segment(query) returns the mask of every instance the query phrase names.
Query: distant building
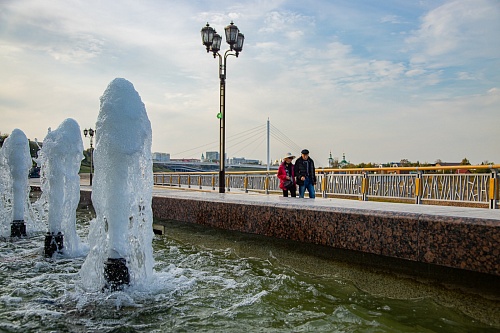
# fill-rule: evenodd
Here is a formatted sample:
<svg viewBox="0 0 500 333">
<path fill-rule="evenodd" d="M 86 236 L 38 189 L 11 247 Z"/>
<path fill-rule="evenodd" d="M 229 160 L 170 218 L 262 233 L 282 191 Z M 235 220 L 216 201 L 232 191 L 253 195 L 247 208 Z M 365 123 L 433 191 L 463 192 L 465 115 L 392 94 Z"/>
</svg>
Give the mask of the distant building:
<svg viewBox="0 0 500 333">
<path fill-rule="evenodd" d="M 438 167 L 441 166 L 447 166 L 445 167 L 454 166 L 459 166 L 463 165 L 462 163 L 454 162 L 439 162 L 433 165 L 434 166 Z M 458 170 L 453 170 L 458 174 L 462 174 L 471 173 L 470 170 L 466 169 L 456 169 Z M 444 170 L 443 171 L 444 173 Z"/>
<path fill-rule="evenodd" d="M 230 164 L 234 164 L 232 165 L 239 164 L 243 164 L 247 163 L 244 161 L 246 161 L 244 157 L 239 158 L 235 157 L 234 157 L 230 160 Z"/>
<path fill-rule="evenodd" d="M 210 152 L 206 152 L 206 161 L 209 162 L 215 162 L 219 161 L 219 152 L 209 151 Z"/>
<path fill-rule="evenodd" d="M 155 152 L 152 154 L 152 158 L 153 162 L 169 162 L 170 160 L 170 154 L 168 153 Z"/>
<path fill-rule="evenodd" d="M 398 169 L 393 171 L 389 171 L 386 173 L 393 174 L 407 174 L 411 173 L 407 170 L 402 170 Z M 397 168 L 404 167 L 403 163 L 399 162 L 391 162 L 390 161 L 389 166 L 393 168 Z"/>
<path fill-rule="evenodd" d="M 245 159 L 246 163 L 245 161 L 246 164 L 261 165 L 263 163 L 259 160 L 253 159 Z"/>
<path fill-rule="evenodd" d="M 350 162 L 346 161 L 345 154 L 344 152 L 343 155 L 343 159 L 339 162 L 339 166 L 340 168 L 344 168 L 348 166 L 349 164 L 350 166 Z"/>
<path fill-rule="evenodd" d="M 328 164 L 329 168 L 338 168 L 339 166 L 339 162 L 337 157 L 333 158 L 332 156 L 332 154 L 331 150 L 329 156 L 328 160 Z"/>
<path fill-rule="evenodd" d="M 243 157 L 239 158 L 234 157 L 230 160 L 230 164 L 235 165 L 241 164 L 245 164 L 260 165 L 262 161 L 258 160 L 252 159 L 247 159 Z"/>
<path fill-rule="evenodd" d="M 170 162 L 174 162 L 189 163 L 198 163 L 202 162 L 198 159 L 192 158 L 180 158 L 178 159 L 170 159 Z"/>
</svg>

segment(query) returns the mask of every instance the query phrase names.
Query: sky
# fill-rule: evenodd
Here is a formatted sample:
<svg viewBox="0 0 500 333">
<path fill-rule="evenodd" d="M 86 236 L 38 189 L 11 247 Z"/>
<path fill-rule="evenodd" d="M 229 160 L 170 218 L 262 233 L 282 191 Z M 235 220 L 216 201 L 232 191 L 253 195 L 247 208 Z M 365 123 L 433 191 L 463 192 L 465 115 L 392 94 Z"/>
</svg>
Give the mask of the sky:
<svg viewBox="0 0 500 333">
<path fill-rule="evenodd" d="M 152 151 L 170 153 L 172 158 L 200 158 L 202 153 L 219 150 L 219 91 L 218 60 L 206 52 L 201 42 L 200 30 L 207 22 L 220 33 L 232 20 L 246 37 L 240 57 L 228 56 L 227 61 L 226 96 L 226 152 L 228 158 L 237 157 L 267 161 L 266 125 L 268 118 L 271 125 L 270 160 L 280 159 L 289 152 L 299 156 L 301 148 L 307 148 L 318 166 L 327 166 L 329 154 L 340 160 L 344 154 L 351 163 L 385 163 L 407 159 L 413 162 L 460 162 L 465 157 L 473 164 L 500 161 L 500 0 L 357 0 L 251 0 L 247 1 L 119 0 L 0 0 L 0 133 L 10 133 L 16 128 L 23 130 L 28 138 L 42 141 L 49 128 L 55 129 L 67 118 L 74 118 L 82 129 L 95 126 L 100 105 L 99 99 L 113 78 L 125 78 L 131 82 L 142 98 L 152 125 Z M 85 147 L 89 148 L 89 138 L 83 138 Z M 223 39 L 222 52 L 229 48 Z"/>
</svg>

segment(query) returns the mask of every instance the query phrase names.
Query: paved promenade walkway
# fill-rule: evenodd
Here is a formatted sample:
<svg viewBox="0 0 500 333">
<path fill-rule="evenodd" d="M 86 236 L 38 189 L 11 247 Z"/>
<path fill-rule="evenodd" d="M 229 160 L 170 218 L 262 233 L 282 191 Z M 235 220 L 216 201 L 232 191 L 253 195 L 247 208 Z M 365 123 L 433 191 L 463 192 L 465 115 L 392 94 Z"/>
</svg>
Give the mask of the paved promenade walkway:
<svg viewBox="0 0 500 333">
<path fill-rule="evenodd" d="M 280 195 L 275 194 L 245 193 L 241 191 L 235 190 L 221 194 L 216 191 L 200 191 L 195 188 L 191 189 L 174 187 L 160 186 L 154 186 L 153 195 L 158 197 L 173 196 L 181 198 L 190 198 L 192 199 L 257 204 L 277 206 L 285 206 L 297 208 L 301 207 L 312 210 L 319 209 L 332 209 L 341 210 L 341 209 L 407 213 L 441 216 L 475 218 L 489 220 L 496 220 L 500 225 L 500 209 L 492 210 L 493 209 L 446 206 L 423 205 L 369 201 L 317 197 L 314 199 L 307 198 L 307 193 L 305 199 L 295 198 L 285 198 Z M 81 175 L 81 186 L 82 190 L 91 190 L 88 175 Z M 32 178 L 29 185 L 40 186 L 40 178 Z"/>
<path fill-rule="evenodd" d="M 445 206 L 423 205 L 355 200 L 317 197 L 313 199 L 306 198 L 302 199 L 289 197 L 287 198 L 274 194 L 269 195 L 234 191 L 222 194 L 214 192 L 204 192 L 193 190 L 174 188 L 159 186 L 155 186 L 153 192 L 153 197 L 174 197 L 204 200 L 253 204 L 272 205 L 272 206 L 300 208 L 315 210 L 330 209 L 343 210 L 341 209 L 387 212 L 395 212 L 455 217 L 479 218 L 477 219 L 496 220 L 500 225 L 500 210 L 495 210 L 483 208 L 476 208 Z"/>
</svg>

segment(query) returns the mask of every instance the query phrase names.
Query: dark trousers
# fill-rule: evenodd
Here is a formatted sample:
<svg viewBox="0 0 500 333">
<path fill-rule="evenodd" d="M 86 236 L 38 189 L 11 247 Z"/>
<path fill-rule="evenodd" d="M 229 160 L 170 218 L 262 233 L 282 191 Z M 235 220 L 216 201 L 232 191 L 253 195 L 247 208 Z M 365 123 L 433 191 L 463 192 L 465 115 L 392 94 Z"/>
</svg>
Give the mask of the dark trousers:
<svg viewBox="0 0 500 333">
<path fill-rule="evenodd" d="M 294 186 L 286 190 L 283 190 L 283 195 L 284 197 L 288 197 L 288 191 L 290 191 L 291 197 L 296 197 L 296 187 Z"/>
</svg>

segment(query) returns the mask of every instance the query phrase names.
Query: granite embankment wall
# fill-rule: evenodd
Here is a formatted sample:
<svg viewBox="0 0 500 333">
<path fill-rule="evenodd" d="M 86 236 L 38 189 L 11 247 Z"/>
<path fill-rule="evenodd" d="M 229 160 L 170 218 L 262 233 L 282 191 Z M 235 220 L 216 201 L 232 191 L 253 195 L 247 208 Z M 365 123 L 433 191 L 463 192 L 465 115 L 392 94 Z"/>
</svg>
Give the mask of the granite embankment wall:
<svg viewBox="0 0 500 333">
<path fill-rule="evenodd" d="M 261 199 L 256 200 L 240 195 L 227 196 L 186 194 L 180 195 L 174 191 L 170 193 L 153 196 L 152 206 L 154 217 L 158 219 L 183 221 L 218 228 L 256 234 L 337 248 L 443 266 L 500 276 L 500 219 L 475 217 L 433 213 L 400 211 L 364 208 L 352 208 L 339 206 L 338 201 L 331 205 L 304 205 L 301 201 Z M 82 191 L 82 202 L 90 200 L 89 192 Z"/>
</svg>

